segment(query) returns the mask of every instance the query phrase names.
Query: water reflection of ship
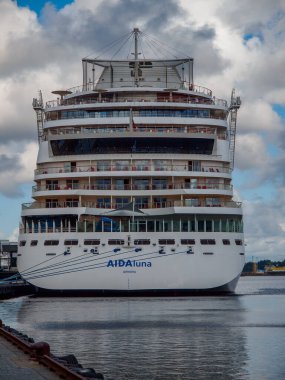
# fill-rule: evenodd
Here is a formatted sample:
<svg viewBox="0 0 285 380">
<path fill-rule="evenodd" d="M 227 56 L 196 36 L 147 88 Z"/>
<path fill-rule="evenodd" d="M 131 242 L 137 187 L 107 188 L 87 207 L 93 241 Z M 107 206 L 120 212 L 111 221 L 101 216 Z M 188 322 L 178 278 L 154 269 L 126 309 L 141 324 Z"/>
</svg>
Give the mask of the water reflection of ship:
<svg viewBox="0 0 285 380">
<path fill-rule="evenodd" d="M 206 298 L 170 299 L 138 299 L 118 298 L 114 299 L 66 298 L 25 298 L 18 313 L 18 322 L 21 329 L 37 340 L 47 340 L 56 354 L 73 352 L 84 366 L 95 366 L 107 376 L 118 379 L 138 379 L 143 374 L 144 378 L 195 379 L 246 379 L 246 364 L 248 360 L 246 328 L 245 327 L 245 310 L 239 297 L 221 297 L 212 299 Z"/>
</svg>

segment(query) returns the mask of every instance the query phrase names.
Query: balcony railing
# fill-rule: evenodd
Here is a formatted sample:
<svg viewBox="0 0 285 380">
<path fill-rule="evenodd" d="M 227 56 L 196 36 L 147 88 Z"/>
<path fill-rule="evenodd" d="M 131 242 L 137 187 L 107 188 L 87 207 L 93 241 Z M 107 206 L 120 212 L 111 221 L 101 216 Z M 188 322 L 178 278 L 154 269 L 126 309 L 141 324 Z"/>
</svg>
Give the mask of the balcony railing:
<svg viewBox="0 0 285 380">
<path fill-rule="evenodd" d="M 214 112 L 210 112 L 210 110 L 200 109 L 192 109 L 189 108 L 185 109 L 171 109 L 164 109 L 160 110 L 156 109 L 148 110 L 141 109 L 132 111 L 132 117 L 151 118 L 174 118 L 177 120 L 185 118 L 198 119 L 196 118 L 203 119 L 221 120 L 226 121 L 226 113 L 223 114 Z M 123 118 L 131 118 L 129 109 L 119 110 L 89 110 L 80 110 L 68 110 L 60 112 L 55 111 L 51 112 L 46 112 L 45 117 L 46 121 L 68 120 L 79 119 L 90 119 Z"/>
<path fill-rule="evenodd" d="M 124 166 L 117 166 L 112 164 L 100 165 L 92 164 L 94 165 L 85 165 L 73 167 L 63 168 L 65 167 L 54 167 L 40 168 L 35 170 L 35 175 L 53 174 L 62 173 L 87 173 L 89 177 L 91 172 L 117 172 L 126 171 L 137 172 L 135 171 L 142 172 L 150 171 L 159 172 L 163 171 L 165 172 L 169 171 L 182 172 L 193 172 L 220 173 L 231 173 L 231 170 L 228 168 L 224 168 L 217 166 L 213 166 L 198 168 L 192 168 L 187 165 L 189 164 L 178 165 L 180 164 L 171 164 L 158 166 L 154 165 L 145 166 L 141 165 L 131 164 Z"/>
<path fill-rule="evenodd" d="M 22 210 L 35 209 L 47 209 L 70 208 L 77 208 L 82 207 L 104 209 L 114 209 L 112 210 L 120 209 L 126 205 L 121 203 L 101 203 L 89 201 L 82 201 L 81 203 L 78 201 L 61 201 L 63 202 L 55 201 L 49 202 L 40 202 L 26 203 L 22 204 Z M 200 200 L 191 204 L 191 200 L 186 199 L 183 201 L 177 200 L 161 202 L 152 202 L 140 204 L 137 207 L 140 209 L 152 209 L 174 207 L 216 207 L 237 208 L 241 208 L 241 202 L 230 201 L 212 202 Z"/>
<path fill-rule="evenodd" d="M 70 220 L 66 220 L 63 215 L 61 221 L 51 219 L 46 221 L 37 219 L 28 221 L 24 224 L 20 224 L 20 233 L 70 233 L 74 232 L 81 233 L 96 233 L 97 244 L 100 244 L 98 233 L 123 232 L 161 232 L 165 233 L 174 232 L 192 233 L 199 232 L 215 232 L 243 233 L 243 223 L 240 217 L 232 217 L 232 215 L 221 215 L 220 220 L 212 220 L 211 225 L 203 223 L 205 226 L 198 225 L 198 221 L 193 220 L 193 213 L 187 220 L 184 215 L 180 218 L 174 218 L 167 216 L 157 219 L 151 217 L 148 219 L 144 217 L 129 218 L 129 220 L 123 219 L 117 216 L 110 221 L 99 220 L 94 217 L 88 220 L 84 220 L 84 218 L 79 221 L 75 219 L 71 222 Z M 207 220 L 208 222 L 210 217 L 206 216 Z"/>
<path fill-rule="evenodd" d="M 81 127 L 55 128 L 50 129 L 45 132 L 46 135 L 70 135 L 77 134 L 112 133 L 125 133 L 129 132 L 150 133 L 162 133 L 166 134 L 173 133 L 196 134 L 202 134 L 217 135 L 218 139 L 227 140 L 227 131 L 219 132 L 218 133 L 217 128 L 212 127 L 195 127 L 185 126 L 181 127 L 173 126 L 162 126 L 158 127 L 154 126 L 133 126 L 131 130 L 130 127 L 118 125 L 118 126 L 110 125 L 112 126 L 96 127 L 98 128 L 92 127 L 93 128 Z"/>
<path fill-rule="evenodd" d="M 199 184 L 171 183 L 166 184 L 162 184 L 158 185 L 153 184 L 145 185 L 139 185 L 133 184 L 123 185 L 109 184 L 111 185 L 82 184 L 60 185 L 53 185 L 37 186 L 33 186 L 33 193 L 40 191 L 51 191 L 74 190 L 94 190 L 98 191 L 103 190 L 114 190 L 118 191 L 133 190 L 142 190 L 146 191 L 153 190 L 158 190 L 181 189 L 205 190 L 209 189 L 214 190 L 232 190 L 232 185 L 216 184 Z"/>
<path fill-rule="evenodd" d="M 96 91 L 100 92 L 100 90 L 105 90 L 108 85 L 110 89 L 117 87 L 121 88 L 122 87 L 134 87 L 137 89 L 137 85 L 133 78 L 133 83 L 131 83 L 132 79 L 130 77 L 130 80 L 125 82 L 120 81 L 116 81 L 100 83 L 99 82 L 95 83 L 90 82 L 85 85 L 81 85 L 67 89 L 74 94 L 81 93 L 87 91 Z M 193 93 L 202 94 L 208 96 L 212 96 L 212 90 L 208 89 L 208 88 L 185 81 L 180 83 L 174 82 L 167 82 L 167 87 L 164 81 L 160 82 L 157 82 L 157 87 L 161 87 L 161 84 L 166 91 L 165 87 L 169 88 L 169 92 L 173 92 L 173 89 L 177 89 L 188 90 Z M 143 92 L 144 87 L 154 87 L 154 81 L 143 80 L 141 88 Z"/>
<path fill-rule="evenodd" d="M 118 98 L 109 98 L 102 96 L 99 99 L 99 96 L 95 97 L 83 98 L 57 99 L 46 102 L 46 110 L 56 107 L 76 105 L 90 104 L 113 103 L 141 103 L 145 102 L 158 103 L 179 103 L 192 104 L 213 105 L 221 107 L 227 108 L 227 101 L 222 99 L 214 98 L 210 98 L 212 99 L 190 96 L 184 96 L 178 97 L 176 96 L 171 99 L 170 97 L 163 96 L 162 97 L 160 93 L 157 98 L 152 97 L 144 95 L 143 97 L 132 97 L 130 96 L 124 97 L 120 94 Z M 203 89 L 200 93 L 204 94 Z M 200 89 L 202 88 L 198 86 Z"/>
</svg>

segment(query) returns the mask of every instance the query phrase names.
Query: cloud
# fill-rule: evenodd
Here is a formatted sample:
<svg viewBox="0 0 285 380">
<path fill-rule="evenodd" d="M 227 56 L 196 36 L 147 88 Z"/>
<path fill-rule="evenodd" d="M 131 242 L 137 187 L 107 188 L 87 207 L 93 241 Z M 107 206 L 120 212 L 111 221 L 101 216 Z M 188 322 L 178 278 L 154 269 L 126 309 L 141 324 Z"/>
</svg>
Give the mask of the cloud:
<svg viewBox="0 0 285 380">
<path fill-rule="evenodd" d="M 255 133 L 239 135 L 236 138 L 236 147 L 237 145 L 236 154 L 236 166 L 241 170 L 259 169 L 262 165 L 263 168 L 269 164 L 269 156 L 268 156 L 265 142 L 262 137 Z"/>
<path fill-rule="evenodd" d="M 39 17 L 27 8 L 18 8 L 15 1 L 0 0 L 0 96 L 1 108 L 0 131 L 0 192 L 10 197 L 23 197 L 23 184 L 32 183 L 37 147 L 36 117 L 31 104 L 39 89 L 43 91 L 44 101 L 54 98 L 50 91 L 81 85 L 81 58 L 91 54 L 98 55 L 106 45 L 138 27 L 149 36 L 148 42 L 158 40 L 163 41 L 152 53 L 163 54 L 162 45 L 174 46 L 179 52 L 194 57 L 195 66 L 194 73 L 195 83 L 212 89 L 218 98 L 230 99 L 231 88 L 235 87 L 243 102 L 238 115 L 236 154 L 236 167 L 250 176 L 248 187 L 256 187 L 257 195 L 264 182 L 271 184 L 276 193 L 276 201 L 265 201 L 262 196 L 254 202 L 247 200 L 247 186 L 235 190 L 244 199 L 246 228 L 248 243 L 248 254 L 284 252 L 284 210 L 280 205 L 284 200 L 285 133 L 284 122 L 272 108 L 272 104 L 285 104 L 285 77 L 283 73 L 285 65 L 285 4 L 283 0 L 250 2 L 243 0 L 238 2 L 223 0 L 210 1 L 204 0 L 147 0 L 143 1 L 137 0 L 77 0 L 58 11 L 48 2 Z M 273 155 L 268 144 L 274 145 L 276 151 Z M 18 221 L 18 214 L 15 219 L 15 226 Z"/>
<path fill-rule="evenodd" d="M 243 99 L 242 105 L 238 114 L 238 132 L 244 133 L 261 132 L 267 132 L 271 135 L 278 132 L 282 129 L 282 123 L 281 119 L 275 111 L 273 110 L 271 105 L 263 99 L 259 99 L 247 101 L 247 99 Z"/>
<path fill-rule="evenodd" d="M 11 143 L 4 146 L 0 145 L 0 192 L 8 197 L 19 197 L 23 195 L 23 192 L 21 188 L 21 184 L 30 183 L 33 178 L 33 172 L 36 164 L 37 148 L 37 143 L 32 143 L 26 144 L 22 146 L 21 151 L 18 150 L 19 148 L 16 143 Z"/>
<path fill-rule="evenodd" d="M 0 171 L 1 175 L 2 173 L 4 174 L 11 171 L 12 170 L 18 170 L 20 167 L 19 163 L 14 161 L 16 159 L 7 157 L 5 154 L 0 154 Z"/>
<path fill-rule="evenodd" d="M 15 228 L 12 232 L 8 238 L 9 241 L 12 242 L 17 242 L 18 240 L 19 233 L 19 229 L 17 228 Z"/>
<path fill-rule="evenodd" d="M 247 244 L 246 253 L 249 257 L 251 255 L 258 256 L 260 259 L 280 256 L 284 256 L 285 238 L 284 230 L 285 218 L 285 200 L 282 196 L 271 202 L 258 201 L 252 202 L 245 202 L 243 207 L 245 220 L 245 237 Z"/>
</svg>

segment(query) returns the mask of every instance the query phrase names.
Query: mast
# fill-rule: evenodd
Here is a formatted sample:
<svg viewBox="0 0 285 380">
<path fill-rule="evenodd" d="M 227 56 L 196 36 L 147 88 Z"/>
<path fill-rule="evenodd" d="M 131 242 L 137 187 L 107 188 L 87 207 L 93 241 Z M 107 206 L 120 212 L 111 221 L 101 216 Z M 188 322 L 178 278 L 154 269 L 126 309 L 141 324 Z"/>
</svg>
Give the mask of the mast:
<svg viewBox="0 0 285 380">
<path fill-rule="evenodd" d="M 133 33 L 134 31 L 134 39 L 135 44 L 134 48 L 135 48 L 134 54 L 135 62 L 134 68 L 135 80 L 135 85 L 138 86 L 139 78 L 139 71 L 138 52 L 138 38 L 139 30 L 138 28 L 134 28 Z"/>
</svg>

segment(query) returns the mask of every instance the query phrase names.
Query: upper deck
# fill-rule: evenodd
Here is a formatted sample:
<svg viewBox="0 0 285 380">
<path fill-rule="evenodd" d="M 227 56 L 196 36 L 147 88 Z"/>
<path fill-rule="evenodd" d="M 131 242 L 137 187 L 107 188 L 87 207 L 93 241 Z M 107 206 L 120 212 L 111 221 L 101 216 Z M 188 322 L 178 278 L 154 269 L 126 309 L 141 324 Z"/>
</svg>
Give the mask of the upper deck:
<svg viewBox="0 0 285 380">
<path fill-rule="evenodd" d="M 193 86 L 193 59 L 188 57 L 174 60 L 159 60 L 155 59 L 149 60 L 136 58 L 131 60 L 114 60 L 82 59 L 83 69 L 83 92 L 91 85 L 93 90 L 99 90 L 103 91 L 112 88 L 122 88 L 131 87 L 135 88 L 142 87 L 153 87 L 171 90 L 176 90 L 184 88 L 191 88 L 191 83 Z M 209 91 L 208 96 L 212 95 Z"/>
<path fill-rule="evenodd" d="M 96 105 L 106 107 L 115 107 L 123 106 L 119 103 L 138 103 L 137 106 L 142 106 L 141 102 L 158 103 L 164 103 L 165 107 L 175 103 L 178 107 L 178 103 L 217 107 L 227 109 L 227 102 L 213 97 L 212 91 L 205 87 L 195 85 L 193 72 L 194 64 L 194 59 L 188 56 L 177 57 L 167 49 L 167 57 L 170 53 L 174 58 L 146 58 L 146 45 L 143 49 L 143 38 L 145 34 L 135 28 L 131 34 L 134 42 L 133 53 L 129 53 L 133 47 L 128 48 L 128 55 L 123 59 L 115 59 L 114 56 L 110 59 L 91 58 L 87 57 L 82 59 L 83 77 L 82 85 L 63 91 L 54 91 L 54 93 L 61 96 L 55 101 L 51 101 L 46 104 L 46 111 L 51 108 L 75 106 L 81 107 L 85 104 Z M 152 48 L 148 53 L 158 55 L 158 49 Z M 149 47 L 149 41 L 145 44 Z"/>
</svg>

